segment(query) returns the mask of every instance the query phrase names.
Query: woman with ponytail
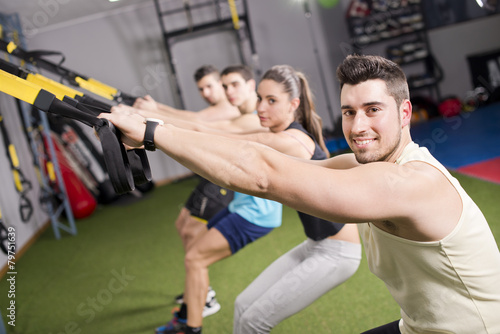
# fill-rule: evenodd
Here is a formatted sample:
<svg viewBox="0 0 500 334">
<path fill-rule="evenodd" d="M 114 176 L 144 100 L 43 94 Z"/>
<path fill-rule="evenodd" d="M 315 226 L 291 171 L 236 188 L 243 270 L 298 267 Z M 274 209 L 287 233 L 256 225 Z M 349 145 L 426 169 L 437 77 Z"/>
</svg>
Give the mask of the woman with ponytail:
<svg viewBox="0 0 500 334">
<path fill-rule="evenodd" d="M 259 275 L 236 299 L 233 334 L 268 333 L 280 322 L 305 308 L 327 292 L 344 282 L 356 272 L 361 259 L 361 247 L 356 224 L 347 225 L 331 222 L 298 212 L 299 216 L 304 228 L 307 239 L 276 260 Z M 290 155 L 305 159 L 318 160 L 327 159 L 328 153 L 322 135 L 322 120 L 315 111 L 313 99 L 307 80 L 303 74 L 286 65 L 273 66 L 265 73 L 260 82 L 257 91 L 258 96 L 257 111 L 262 127 L 268 127 L 271 132 L 260 135 L 248 135 L 246 139 L 253 139 Z"/>
<path fill-rule="evenodd" d="M 307 239 L 279 258 L 258 276 L 235 300 L 234 333 L 267 333 L 282 320 L 302 310 L 324 294 L 345 281 L 355 273 L 361 260 L 361 247 L 356 224 L 348 225 L 327 221 L 298 211 Z M 163 117 L 165 123 L 192 130 L 212 133 L 225 137 L 259 142 L 287 155 L 306 160 L 325 160 L 329 154 L 322 135 L 322 120 L 315 110 L 312 94 L 306 76 L 287 65 L 279 65 L 271 68 L 263 76 L 257 88 L 256 116 L 263 128 L 249 133 L 237 134 L 210 128 L 210 124 L 190 123 L 183 120 Z M 197 296 L 195 306 L 185 298 L 181 309 L 167 325 L 158 328 L 156 334 L 201 332 L 202 318 L 202 308 L 209 285 L 208 276 L 208 266 L 236 253 L 239 249 L 268 233 L 272 228 L 254 238 L 242 238 L 243 232 L 250 224 L 243 225 L 244 219 L 259 227 L 261 222 L 246 218 L 247 214 L 261 213 L 262 209 L 247 200 L 253 197 L 235 192 L 233 201 L 208 222 L 207 230 L 196 237 L 186 254 L 186 279 L 191 282 L 191 277 L 203 276 L 203 282 L 195 285 L 186 284 L 185 296 Z M 233 240 L 246 240 L 233 248 Z M 130 111 L 130 107 L 123 106 L 114 110 Z M 276 298 L 276 292 L 281 294 L 281 298 Z"/>
</svg>

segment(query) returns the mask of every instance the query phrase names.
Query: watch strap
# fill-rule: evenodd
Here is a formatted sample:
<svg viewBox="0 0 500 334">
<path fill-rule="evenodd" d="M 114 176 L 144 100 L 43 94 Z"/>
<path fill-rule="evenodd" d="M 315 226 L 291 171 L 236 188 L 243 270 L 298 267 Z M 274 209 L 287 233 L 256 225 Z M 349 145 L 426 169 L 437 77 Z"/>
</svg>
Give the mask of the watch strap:
<svg viewBox="0 0 500 334">
<path fill-rule="evenodd" d="M 160 122 L 147 120 L 146 123 L 146 127 L 144 137 L 144 148 L 147 150 L 151 151 L 155 151 L 156 149 L 154 142 L 154 135 L 156 127 L 160 124 L 158 123 Z"/>
</svg>

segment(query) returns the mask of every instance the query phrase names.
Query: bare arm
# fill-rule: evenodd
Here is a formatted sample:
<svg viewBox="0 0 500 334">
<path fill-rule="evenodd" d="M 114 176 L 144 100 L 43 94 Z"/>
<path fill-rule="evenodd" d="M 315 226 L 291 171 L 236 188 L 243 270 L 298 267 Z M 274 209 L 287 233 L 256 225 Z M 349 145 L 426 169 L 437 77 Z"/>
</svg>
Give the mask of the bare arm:
<svg viewBox="0 0 500 334">
<path fill-rule="evenodd" d="M 297 210 L 332 221 L 351 223 L 390 220 L 402 224 L 413 224 L 431 201 L 423 193 L 439 192 L 440 181 L 435 187 L 431 186 L 437 178 L 433 176 L 430 181 L 420 167 L 401 165 L 382 162 L 372 163 L 344 170 L 336 170 L 313 164 L 290 157 L 258 143 L 224 137 L 181 129 L 171 125 L 157 127 L 155 135 L 156 146 L 161 150 L 194 172 L 222 186 L 245 193 L 278 201 Z M 134 119 L 118 114 L 103 115 L 120 128 L 126 137 L 125 143 L 134 147 L 142 145 L 145 127 L 140 116 L 133 115 Z M 445 202 L 440 202 L 433 206 L 442 206 Z"/>
<path fill-rule="evenodd" d="M 266 129 L 261 126 L 258 116 L 254 114 L 249 114 L 241 115 L 235 119 L 210 122 L 193 122 L 175 117 L 169 116 L 164 113 L 156 111 L 144 109 L 140 109 L 121 104 L 116 106 L 112 107 L 111 112 L 127 115 L 137 114 L 145 118 L 155 118 L 163 120 L 167 124 L 172 124 L 185 129 L 196 131 L 219 134 L 224 133 L 232 133 L 239 134 L 251 132 L 265 131 Z"/>
<path fill-rule="evenodd" d="M 239 116 L 239 112 L 237 108 L 229 105 L 229 104 L 214 106 L 210 106 L 199 111 L 191 111 L 179 109 L 160 103 L 155 101 L 151 96 L 148 95 L 143 98 L 138 98 L 133 105 L 134 108 L 140 109 L 146 112 L 154 112 L 158 114 L 176 118 L 192 122 L 210 122 L 229 119 L 232 119 Z"/>
<path fill-rule="evenodd" d="M 357 162 L 353 153 L 347 153 L 338 155 L 325 160 L 310 160 L 310 163 L 327 168 L 334 169 L 347 169 L 360 166 L 361 165 Z"/>
</svg>

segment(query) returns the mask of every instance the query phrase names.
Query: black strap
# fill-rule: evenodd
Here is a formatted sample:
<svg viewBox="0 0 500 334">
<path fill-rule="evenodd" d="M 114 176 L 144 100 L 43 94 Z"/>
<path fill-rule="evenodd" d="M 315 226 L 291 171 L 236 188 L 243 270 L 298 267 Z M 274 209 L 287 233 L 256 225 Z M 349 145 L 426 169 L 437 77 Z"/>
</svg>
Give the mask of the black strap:
<svg viewBox="0 0 500 334">
<path fill-rule="evenodd" d="M 0 113 L 0 129 L 2 133 L 3 142 L 5 147 L 6 153 L 9 159 L 9 161 L 12 172 L 16 174 L 19 180 L 20 184 L 19 186 L 21 189 L 18 188 L 18 184 L 15 184 L 15 187 L 19 195 L 20 199 L 20 204 L 19 209 L 21 220 L 25 223 L 29 221 L 33 213 L 34 209 L 32 204 L 30 200 L 26 195 L 27 192 L 32 189 L 32 185 L 30 181 L 26 179 L 22 171 L 19 166 L 15 166 L 9 147 L 12 144 L 8 135 L 7 130 L 5 126 L 3 117 Z"/>
<path fill-rule="evenodd" d="M 87 106 L 89 105 L 103 110 L 107 110 L 107 112 L 109 112 L 112 106 L 106 103 L 93 98 L 89 96 L 84 94 L 83 96 L 79 96 L 75 97 L 79 102 Z"/>
<path fill-rule="evenodd" d="M 124 146 L 120 140 L 121 133 L 108 121 L 103 118 L 104 124 L 100 125 L 94 127 L 100 139 L 106 167 L 114 189 L 117 194 L 123 194 L 135 189 L 133 176 L 131 170 L 127 154 Z"/>
<path fill-rule="evenodd" d="M 74 86 L 79 86 L 79 85 L 75 78 L 80 78 L 86 80 L 90 78 L 62 66 L 61 65 L 64 60 L 64 56 L 61 52 L 44 50 L 39 50 L 28 52 L 17 46 L 16 47 L 10 54 L 16 57 L 32 64 L 35 66 L 43 69 L 60 76 Z M 129 95 L 119 91 L 117 93 L 113 98 L 118 102 L 130 105 L 134 103 L 137 98 L 136 96 Z M 43 58 L 43 57 L 50 55 L 58 55 L 62 56 L 62 60 L 57 64 Z M 8 53 L 8 48 L 9 42 L 0 39 L 0 50 Z"/>
<path fill-rule="evenodd" d="M 43 90 L 41 90 L 34 102 L 34 106 L 44 111 L 79 121 L 95 129 L 99 137 L 103 152 L 103 156 L 108 173 L 114 189 L 117 194 L 122 194 L 131 191 L 135 189 L 133 177 L 126 151 L 120 139 L 120 133 L 110 122 L 105 119 L 99 118 L 86 111 L 82 111 L 69 104 L 55 98 L 55 96 Z"/>
<path fill-rule="evenodd" d="M 8 230 L 7 230 L 0 217 L 0 248 L 4 254 L 8 254 L 9 249 Z"/>
<path fill-rule="evenodd" d="M 65 61 L 65 57 L 63 53 L 58 51 L 38 50 L 34 50 L 32 51 L 26 52 L 26 56 L 33 60 L 34 61 L 38 60 L 45 56 L 52 56 L 56 55 L 61 57 L 61 59 L 57 65 L 57 66 L 61 66 L 64 62 Z"/>
<path fill-rule="evenodd" d="M 144 149 L 135 149 L 126 151 L 127 157 L 133 177 L 135 185 L 141 185 L 148 182 L 152 180 L 151 171 L 147 156 Z M 105 110 L 98 107 L 93 106 L 85 105 L 77 100 L 67 97 L 62 100 L 80 110 L 92 115 L 96 116 L 104 112 L 109 112 L 109 109 Z"/>
<path fill-rule="evenodd" d="M 133 175 L 135 185 L 137 186 L 145 184 L 152 180 L 152 175 L 147 155 L 145 149 L 135 149 L 131 150 L 128 150 L 127 153 L 131 167 Z"/>
<path fill-rule="evenodd" d="M 22 192 L 20 196 L 20 201 L 19 212 L 22 222 L 26 222 L 25 223 L 29 221 L 34 211 L 33 205 L 32 204 L 29 198 L 27 197 L 25 192 Z"/>
</svg>

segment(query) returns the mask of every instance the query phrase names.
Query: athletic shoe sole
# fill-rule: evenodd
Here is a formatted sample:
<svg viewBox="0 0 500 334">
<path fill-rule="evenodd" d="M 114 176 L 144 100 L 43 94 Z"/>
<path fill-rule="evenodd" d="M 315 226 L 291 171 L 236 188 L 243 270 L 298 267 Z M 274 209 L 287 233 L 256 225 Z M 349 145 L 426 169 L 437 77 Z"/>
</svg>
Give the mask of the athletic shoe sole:
<svg viewBox="0 0 500 334">
<path fill-rule="evenodd" d="M 207 302 L 204 308 L 202 315 L 203 317 L 207 317 L 216 313 L 221 309 L 221 306 L 217 301 L 215 297 L 209 302 Z"/>
</svg>

